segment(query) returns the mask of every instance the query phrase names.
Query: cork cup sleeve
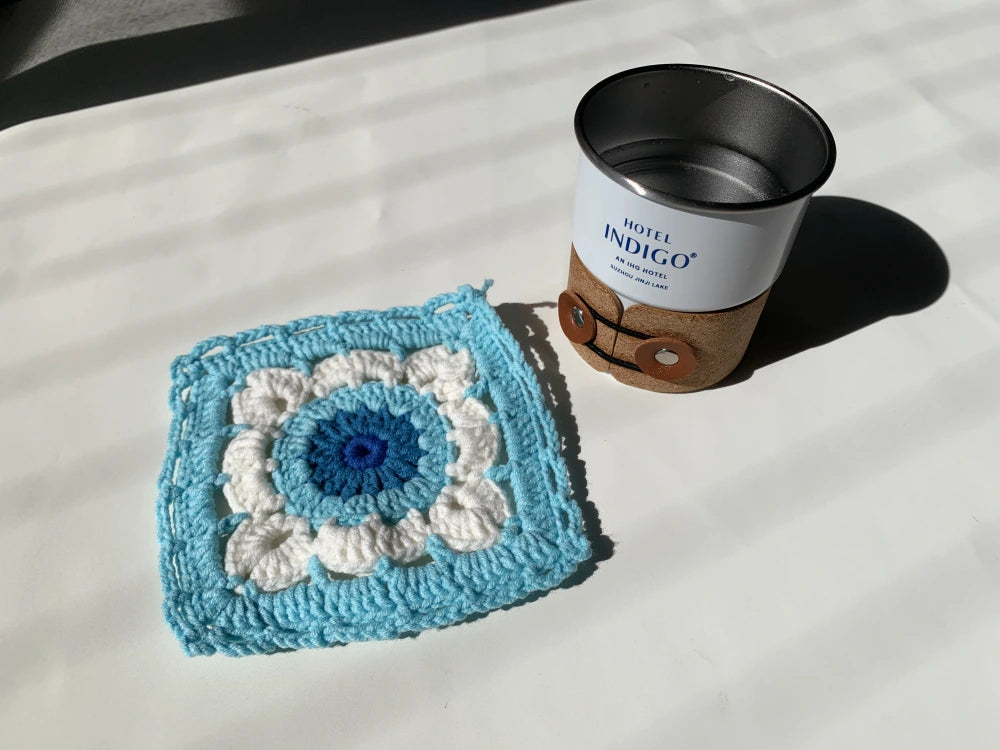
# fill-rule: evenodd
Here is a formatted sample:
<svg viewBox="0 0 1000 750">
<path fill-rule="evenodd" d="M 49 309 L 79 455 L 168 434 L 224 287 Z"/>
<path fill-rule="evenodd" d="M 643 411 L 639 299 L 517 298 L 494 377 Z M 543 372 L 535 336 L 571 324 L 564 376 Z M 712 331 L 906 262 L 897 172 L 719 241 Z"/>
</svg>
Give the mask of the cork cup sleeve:
<svg viewBox="0 0 1000 750">
<path fill-rule="evenodd" d="M 743 304 L 726 310 L 700 313 L 677 312 L 639 304 L 624 309 L 616 293 L 599 280 L 584 266 L 575 249 L 571 248 L 568 288 L 559 297 L 559 321 L 565 334 L 581 357 L 596 370 L 609 373 L 620 382 L 651 391 L 680 393 L 700 390 L 716 383 L 728 375 L 742 359 L 762 311 L 770 290 Z"/>
<path fill-rule="evenodd" d="M 703 313 L 688 313 L 666 310 L 644 305 L 634 305 L 625 310 L 621 322 L 621 326 L 654 338 L 640 338 L 623 333 L 617 335 L 613 354 L 617 359 L 637 363 L 642 370 L 638 371 L 611 364 L 609 371 L 616 379 L 629 385 L 660 392 L 688 392 L 703 389 L 720 381 L 734 369 L 743 357 L 770 290 L 742 305 L 722 311 Z M 678 367 L 657 368 L 650 361 L 650 356 L 665 348 L 679 355 Z M 668 343 L 662 346 L 655 344 L 658 339 L 681 342 L 689 349 L 695 362 L 694 366 L 680 367 L 687 359 L 686 354 Z"/>
</svg>

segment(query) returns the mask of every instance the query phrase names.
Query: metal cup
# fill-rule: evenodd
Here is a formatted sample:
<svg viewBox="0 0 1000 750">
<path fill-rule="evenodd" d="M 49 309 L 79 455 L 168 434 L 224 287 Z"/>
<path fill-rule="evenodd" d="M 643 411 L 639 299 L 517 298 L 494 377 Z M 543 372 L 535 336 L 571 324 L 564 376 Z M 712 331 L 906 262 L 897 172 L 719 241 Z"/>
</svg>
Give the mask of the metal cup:
<svg viewBox="0 0 1000 750">
<path fill-rule="evenodd" d="M 745 351 L 768 291 L 780 274 L 811 195 L 828 179 L 835 162 L 835 143 L 828 127 L 808 105 L 788 92 L 747 74 L 699 65 L 659 65 L 625 71 L 601 81 L 584 95 L 575 114 L 575 130 L 581 150 L 574 214 L 570 286 L 560 303 L 562 328 L 589 362 L 631 384 L 658 390 L 697 390 L 718 381 L 734 368 Z M 648 340 L 670 338 L 677 346 L 654 349 Z M 697 332 L 706 326 L 718 328 L 715 337 Z M 623 368 L 640 376 L 619 377 Z M 617 307 L 609 302 L 608 291 L 617 299 Z"/>
</svg>

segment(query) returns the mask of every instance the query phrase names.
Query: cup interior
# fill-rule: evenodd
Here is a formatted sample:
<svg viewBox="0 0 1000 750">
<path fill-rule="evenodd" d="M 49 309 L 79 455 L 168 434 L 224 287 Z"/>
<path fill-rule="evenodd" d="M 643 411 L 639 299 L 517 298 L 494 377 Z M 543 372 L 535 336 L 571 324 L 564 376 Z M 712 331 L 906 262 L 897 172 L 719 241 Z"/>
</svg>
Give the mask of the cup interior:
<svg viewBox="0 0 1000 750">
<path fill-rule="evenodd" d="M 585 95 L 576 112 L 576 133 L 582 149 L 591 161 L 613 179 L 640 194 L 663 203 L 710 209 L 750 210 L 788 203 L 812 193 L 830 176 L 835 159 L 835 143 L 828 127 L 810 107 L 793 95 L 765 81 L 734 71 L 694 65 L 663 65 L 626 71 L 599 83 Z"/>
</svg>

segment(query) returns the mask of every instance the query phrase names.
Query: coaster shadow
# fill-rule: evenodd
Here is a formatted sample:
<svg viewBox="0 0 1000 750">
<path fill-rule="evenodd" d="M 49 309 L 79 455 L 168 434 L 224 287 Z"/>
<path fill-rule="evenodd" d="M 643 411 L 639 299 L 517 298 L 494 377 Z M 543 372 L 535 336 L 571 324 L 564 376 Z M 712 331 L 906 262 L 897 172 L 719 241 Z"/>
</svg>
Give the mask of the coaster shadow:
<svg viewBox="0 0 1000 750">
<path fill-rule="evenodd" d="M 573 413 L 568 385 L 558 366 L 558 358 L 548 339 L 548 328 L 534 310 L 543 307 L 554 308 L 552 301 L 531 304 L 519 303 L 504 303 L 496 306 L 496 312 L 520 345 L 526 360 L 538 379 L 546 405 L 553 417 L 562 442 L 562 454 L 568 469 L 571 497 L 581 510 L 585 532 L 591 545 L 592 555 L 560 587 L 569 588 L 580 584 L 596 571 L 598 564 L 613 556 L 614 542 L 603 533 L 596 505 L 589 499 L 585 463 L 581 457 L 581 442 L 578 426 Z"/>
<path fill-rule="evenodd" d="M 891 316 L 908 314 L 930 306 L 943 294 L 949 282 L 949 267 L 943 251 L 925 231 L 909 219 L 876 204 L 845 197 L 817 197 L 810 204 L 782 274 L 774 286 L 744 358 L 734 372 L 714 387 L 723 387 L 747 380 L 758 369 L 817 346 L 821 346 Z"/>
<path fill-rule="evenodd" d="M 599 564 L 611 558 L 614 552 L 614 541 L 604 535 L 596 506 L 588 497 L 585 462 L 580 457 L 581 443 L 577 424 L 572 412 L 568 386 L 558 367 L 558 358 L 548 339 L 548 328 L 535 312 L 535 308 L 555 308 L 554 302 L 529 303 L 503 303 L 496 306 L 496 312 L 520 346 L 526 360 L 538 379 L 546 405 L 553 417 L 562 442 L 562 455 L 567 466 L 571 497 L 580 509 L 585 533 L 591 546 L 592 555 L 554 589 L 568 589 L 579 585 L 596 572 Z M 497 609 L 505 611 L 533 602 L 547 595 L 552 590 L 541 590 Z M 453 625 L 468 624 L 486 617 L 491 613 L 485 612 L 467 616 Z"/>
</svg>

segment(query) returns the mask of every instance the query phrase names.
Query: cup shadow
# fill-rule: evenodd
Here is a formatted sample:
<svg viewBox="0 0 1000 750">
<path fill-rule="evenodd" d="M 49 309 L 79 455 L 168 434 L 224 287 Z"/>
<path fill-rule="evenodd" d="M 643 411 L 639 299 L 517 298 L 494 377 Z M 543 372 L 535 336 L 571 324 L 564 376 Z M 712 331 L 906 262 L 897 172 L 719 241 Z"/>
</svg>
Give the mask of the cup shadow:
<svg viewBox="0 0 1000 750">
<path fill-rule="evenodd" d="M 882 206 L 848 197 L 822 196 L 811 201 L 783 272 L 773 288 L 743 360 L 734 372 L 714 387 L 724 387 L 747 380 L 758 369 L 811 348 L 824 345 L 887 317 L 912 313 L 931 305 L 942 295 L 949 282 L 949 265 L 939 245 L 915 223 Z"/>
</svg>

